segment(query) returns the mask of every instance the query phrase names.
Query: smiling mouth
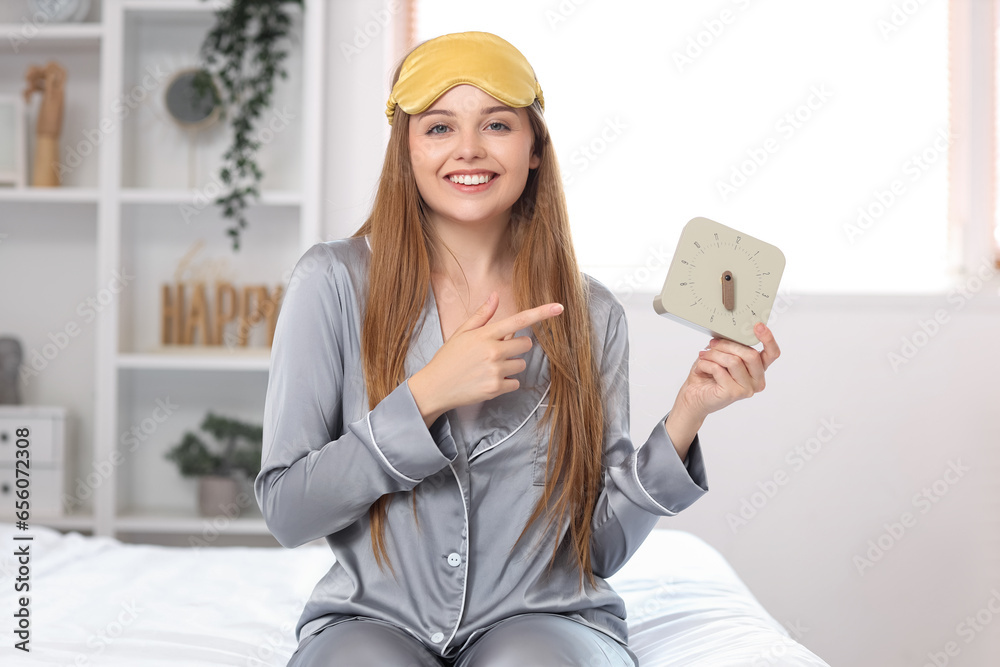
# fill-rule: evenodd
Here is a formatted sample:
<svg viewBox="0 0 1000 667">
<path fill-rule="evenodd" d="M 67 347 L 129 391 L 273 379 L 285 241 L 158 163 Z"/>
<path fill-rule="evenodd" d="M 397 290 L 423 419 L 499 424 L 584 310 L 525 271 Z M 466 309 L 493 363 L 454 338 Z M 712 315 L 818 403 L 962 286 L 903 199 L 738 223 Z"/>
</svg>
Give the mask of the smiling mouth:
<svg viewBox="0 0 1000 667">
<path fill-rule="evenodd" d="M 478 185 L 488 183 L 497 175 L 492 173 L 470 174 L 458 174 L 445 177 L 453 183 L 461 185 Z"/>
</svg>

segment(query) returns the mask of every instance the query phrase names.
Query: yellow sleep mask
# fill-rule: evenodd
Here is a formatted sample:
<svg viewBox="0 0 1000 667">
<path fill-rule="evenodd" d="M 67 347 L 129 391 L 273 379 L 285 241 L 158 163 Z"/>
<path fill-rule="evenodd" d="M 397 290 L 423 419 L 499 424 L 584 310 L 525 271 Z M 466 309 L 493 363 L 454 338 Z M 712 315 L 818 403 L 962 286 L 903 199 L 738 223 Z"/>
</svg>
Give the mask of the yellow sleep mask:
<svg viewBox="0 0 1000 667">
<path fill-rule="evenodd" d="M 402 65 L 399 77 L 387 101 L 386 115 L 391 126 L 396 105 L 409 114 L 417 114 L 426 110 L 443 94 L 458 84 L 472 84 L 509 106 L 517 108 L 529 106 L 537 97 L 544 111 L 544 101 L 541 88 L 530 65 L 525 58 L 513 45 L 492 33 L 471 31 L 443 35 L 424 42 L 411 52 Z"/>
</svg>

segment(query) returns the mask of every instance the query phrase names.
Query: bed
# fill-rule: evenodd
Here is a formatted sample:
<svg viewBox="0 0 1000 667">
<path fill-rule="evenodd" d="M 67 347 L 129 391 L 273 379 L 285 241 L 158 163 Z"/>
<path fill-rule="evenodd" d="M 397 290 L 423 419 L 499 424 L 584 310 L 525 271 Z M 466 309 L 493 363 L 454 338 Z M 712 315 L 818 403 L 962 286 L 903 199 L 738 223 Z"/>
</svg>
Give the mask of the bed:
<svg viewBox="0 0 1000 667">
<path fill-rule="evenodd" d="M 294 625 L 315 583 L 328 568 L 333 556 L 325 545 L 310 544 L 294 549 L 250 547 L 173 547 L 124 543 L 112 538 L 34 527 L 25 533 L 0 523 L 0 597 L 5 621 L 0 628 L 0 665 L 133 667 L 141 665 L 203 665 L 284 666 L 295 649 Z M 689 666 L 728 666 L 751 667 L 770 665 L 824 666 L 828 664 L 795 640 L 767 613 L 720 554 L 701 539 L 685 531 L 655 529 L 632 558 L 609 582 L 623 597 L 627 606 L 631 645 L 644 667 Z M 30 544 L 30 654 L 16 649 L 11 614 L 19 607 L 14 579 L 18 576 L 15 547 Z M 30 543 L 14 539 L 27 534 L 35 536 Z"/>
</svg>

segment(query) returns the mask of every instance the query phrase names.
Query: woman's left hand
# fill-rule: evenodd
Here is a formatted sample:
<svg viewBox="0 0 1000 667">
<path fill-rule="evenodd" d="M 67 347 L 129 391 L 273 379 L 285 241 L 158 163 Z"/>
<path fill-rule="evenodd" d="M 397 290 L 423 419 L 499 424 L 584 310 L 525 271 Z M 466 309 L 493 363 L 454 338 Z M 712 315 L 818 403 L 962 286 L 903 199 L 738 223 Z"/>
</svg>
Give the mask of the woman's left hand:
<svg viewBox="0 0 1000 667">
<path fill-rule="evenodd" d="M 699 358 L 693 365 L 690 373 L 678 393 L 676 406 L 696 421 L 738 400 L 750 397 L 765 388 L 764 372 L 781 354 L 770 328 L 759 322 L 755 328 L 755 335 L 764 344 L 761 353 L 752 347 L 733 341 L 715 337 L 709 342 L 710 349 L 699 352 Z"/>
</svg>

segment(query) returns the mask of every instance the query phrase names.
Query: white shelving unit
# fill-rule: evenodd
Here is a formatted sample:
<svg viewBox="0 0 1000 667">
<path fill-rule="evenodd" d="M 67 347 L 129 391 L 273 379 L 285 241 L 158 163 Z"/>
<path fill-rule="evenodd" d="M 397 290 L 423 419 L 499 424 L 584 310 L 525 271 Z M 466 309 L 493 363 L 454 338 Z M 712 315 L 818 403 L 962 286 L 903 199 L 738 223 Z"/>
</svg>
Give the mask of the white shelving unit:
<svg viewBox="0 0 1000 667">
<path fill-rule="evenodd" d="M 93 323 L 93 445 L 69 477 L 85 484 L 85 493 L 66 488 L 76 499 L 74 510 L 61 517 L 33 517 L 34 523 L 128 540 L 138 538 L 185 544 L 185 537 L 210 533 L 262 538 L 268 534 L 250 489 L 237 517 L 220 520 L 198 516 L 195 480 L 183 478 L 163 454 L 188 431 L 196 431 L 207 411 L 260 423 L 270 357 L 263 325 L 251 329 L 247 348 L 230 344 L 216 348 L 164 348 L 159 341 L 160 285 L 219 275 L 235 284 L 285 285 L 294 263 L 319 236 L 322 93 L 326 1 L 306 0 L 304 11 L 297 11 L 285 66 L 290 77 L 275 82 L 275 129 L 257 154 L 263 172 L 262 196 L 247 213 L 248 225 L 241 233 L 240 251 L 233 253 L 226 229 L 232 225 L 212 202 L 217 190 L 216 174 L 229 138 L 225 123 L 192 136 L 166 120 L 162 97 L 170 73 L 198 64 L 198 48 L 220 4 L 217 0 L 105 0 L 95 3 L 86 23 L 67 25 L 43 24 L 12 53 L 10 45 L 0 65 L 0 81 L 19 83 L 27 64 L 53 59 L 68 69 L 62 153 L 78 147 L 79 165 L 65 174 L 62 188 L 0 189 L 0 207 L 25 225 L 52 218 L 51 225 L 74 226 L 96 274 L 87 278 L 97 295 L 115 292 Z M 24 22 L 0 23 L 0 36 L 25 30 Z M 178 275 L 178 264 L 187 255 L 185 274 Z"/>
</svg>

